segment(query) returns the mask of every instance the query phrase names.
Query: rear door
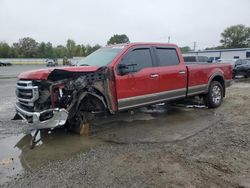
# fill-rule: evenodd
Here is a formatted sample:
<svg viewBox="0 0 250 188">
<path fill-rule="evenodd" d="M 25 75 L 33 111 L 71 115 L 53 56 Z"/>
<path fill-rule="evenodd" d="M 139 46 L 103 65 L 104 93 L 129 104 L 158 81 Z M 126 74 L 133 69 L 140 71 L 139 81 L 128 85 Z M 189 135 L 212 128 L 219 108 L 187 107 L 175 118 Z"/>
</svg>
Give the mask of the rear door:
<svg viewBox="0 0 250 188">
<path fill-rule="evenodd" d="M 154 49 L 156 56 L 157 61 L 158 69 L 159 80 L 158 81 L 154 86 L 159 96 L 159 99 L 172 99 L 184 97 L 186 96 L 187 76 L 187 69 L 185 63 L 180 61 L 176 48 L 172 47 L 154 47 Z"/>
<path fill-rule="evenodd" d="M 145 46 L 147 47 L 135 47 L 127 52 L 118 65 L 120 64 L 127 65 L 128 73 L 124 75 L 120 75 L 117 69 L 116 81 L 116 85 L 118 104 L 118 110 L 122 110 L 139 106 L 142 106 L 152 102 L 153 93 L 154 93 L 153 89 L 158 80 L 157 67 L 154 66 L 155 62 L 151 47 Z"/>
</svg>

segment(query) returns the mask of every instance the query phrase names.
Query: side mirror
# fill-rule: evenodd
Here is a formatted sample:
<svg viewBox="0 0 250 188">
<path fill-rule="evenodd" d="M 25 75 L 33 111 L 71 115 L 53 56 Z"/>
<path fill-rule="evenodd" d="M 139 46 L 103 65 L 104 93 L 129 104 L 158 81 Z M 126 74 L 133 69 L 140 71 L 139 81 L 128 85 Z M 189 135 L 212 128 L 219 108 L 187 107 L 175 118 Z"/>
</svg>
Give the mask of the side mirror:
<svg viewBox="0 0 250 188">
<path fill-rule="evenodd" d="M 132 72 L 138 72 L 135 70 L 135 66 L 137 66 L 137 64 L 124 64 L 120 63 L 122 64 L 118 64 L 118 71 L 120 75 L 124 75 Z M 130 68 L 131 67 L 133 68 Z"/>
</svg>

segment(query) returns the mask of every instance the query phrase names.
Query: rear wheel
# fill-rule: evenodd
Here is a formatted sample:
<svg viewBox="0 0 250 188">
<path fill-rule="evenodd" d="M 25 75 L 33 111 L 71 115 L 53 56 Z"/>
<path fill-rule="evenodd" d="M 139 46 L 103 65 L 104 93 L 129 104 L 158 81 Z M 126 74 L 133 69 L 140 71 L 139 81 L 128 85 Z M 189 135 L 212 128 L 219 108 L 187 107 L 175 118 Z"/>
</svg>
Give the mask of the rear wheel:
<svg viewBox="0 0 250 188">
<path fill-rule="evenodd" d="M 208 93 L 204 96 L 204 102 L 207 107 L 211 108 L 215 108 L 220 106 L 223 100 L 223 88 L 220 82 L 216 81 L 212 81 L 210 85 Z"/>
</svg>

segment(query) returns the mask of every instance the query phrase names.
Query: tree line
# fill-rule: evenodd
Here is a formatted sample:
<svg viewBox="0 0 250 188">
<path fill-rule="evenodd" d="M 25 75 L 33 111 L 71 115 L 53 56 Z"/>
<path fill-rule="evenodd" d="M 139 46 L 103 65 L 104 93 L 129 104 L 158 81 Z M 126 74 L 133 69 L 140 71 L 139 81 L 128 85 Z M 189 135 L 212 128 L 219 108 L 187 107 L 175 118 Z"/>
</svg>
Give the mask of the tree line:
<svg viewBox="0 0 250 188">
<path fill-rule="evenodd" d="M 243 48 L 250 48 L 250 27 L 248 27 L 242 24 L 238 24 L 240 25 L 234 25 L 227 28 L 221 33 L 221 38 L 220 42 L 222 44 L 216 47 L 208 48 L 205 49 L 208 50 L 217 49 Z"/>
<path fill-rule="evenodd" d="M 61 58 L 68 57 L 66 58 L 79 57 L 84 57 L 90 54 L 100 48 L 101 48 L 101 45 L 97 44 L 93 46 L 89 45 L 77 44 L 74 40 L 70 39 L 67 40 L 66 46 L 60 45 L 54 47 L 51 42 L 44 42 L 38 43 L 35 39 L 28 37 L 24 37 L 26 38 L 21 38 L 18 42 L 14 43 L 10 46 L 8 43 L 4 42 L 0 42 L 0 58 Z M 114 34 L 107 42 L 108 45 L 112 44 L 125 43 L 129 42 L 129 38 L 124 34 L 120 34 L 122 35 Z"/>
<path fill-rule="evenodd" d="M 205 48 L 205 50 L 225 49 L 240 48 L 250 48 L 250 27 L 240 24 L 236 25 L 234 25 L 226 28 L 221 34 L 221 39 L 220 41 L 221 45 L 214 47 L 209 48 Z M 181 50 L 183 52 L 187 52 L 193 50 L 188 46 L 184 46 L 186 47 L 182 47 Z"/>
<path fill-rule="evenodd" d="M 65 56 L 70 58 L 74 56 L 86 56 L 93 52 L 101 47 L 99 44 L 92 46 L 88 44 L 86 45 L 80 44 L 76 44 L 75 40 L 69 39 L 67 41 L 66 46 L 60 45 L 54 47 L 51 42 L 44 42 L 38 43 L 35 39 L 28 37 L 24 37 L 26 38 L 21 38 L 17 43 L 13 43 L 11 46 L 4 42 L 0 42 L 0 57 L 3 58 L 61 58 L 65 57 Z"/>
<path fill-rule="evenodd" d="M 65 57 L 71 58 L 75 56 L 80 56 L 84 57 L 90 54 L 101 47 L 99 44 L 92 46 L 88 44 L 86 45 L 80 44 L 76 44 L 75 40 L 69 39 L 67 41 L 66 46 L 60 45 L 54 47 L 51 42 L 44 42 L 38 43 L 35 39 L 28 37 L 20 39 L 17 43 L 13 43 L 11 46 L 5 42 L 0 42 L 0 58 L 61 58 Z M 206 48 L 206 50 L 212 49 L 235 48 L 250 48 L 250 27 L 246 27 L 245 25 L 240 24 L 238 25 L 234 25 L 227 28 L 221 33 L 221 39 L 220 41 L 221 45 L 211 48 Z M 107 44 L 129 43 L 130 41 L 127 35 L 123 34 L 119 35 L 115 33 L 107 42 Z M 192 50 L 189 46 L 180 47 L 182 52 L 187 52 Z"/>
</svg>

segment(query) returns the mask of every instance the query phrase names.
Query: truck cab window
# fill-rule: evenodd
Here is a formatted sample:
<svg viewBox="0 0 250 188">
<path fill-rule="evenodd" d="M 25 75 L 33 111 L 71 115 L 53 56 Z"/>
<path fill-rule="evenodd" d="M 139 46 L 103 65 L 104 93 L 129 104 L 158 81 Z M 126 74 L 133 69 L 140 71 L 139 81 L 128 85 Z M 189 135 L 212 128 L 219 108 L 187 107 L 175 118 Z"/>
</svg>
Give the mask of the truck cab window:
<svg viewBox="0 0 250 188">
<path fill-rule="evenodd" d="M 184 62 L 196 62 L 196 57 L 194 56 L 185 56 L 184 58 L 183 56 Z"/>
<path fill-rule="evenodd" d="M 198 57 L 198 62 L 202 62 L 205 63 L 209 62 L 209 61 L 208 57 L 204 56 L 198 56 L 197 59 Z"/>
<path fill-rule="evenodd" d="M 129 66 L 127 68 L 131 70 L 131 72 L 136 72 L 144 68 L 148 67 L 152 67 L 152 60 L 149 48 L 145 48 L 141 49 L 136 49 L 132 51 L 122 60 L 122 64 L 127 65 Z"/>
<path fill-rule="evenodd" d="M 178 65 L 180 63 L 179 60 L 176 50 L 172 48 L 156 48 L 156 52 L 158 57 L 158 62 L 159 66 L 165 66 L 174 65 Z"/>
</svg>

